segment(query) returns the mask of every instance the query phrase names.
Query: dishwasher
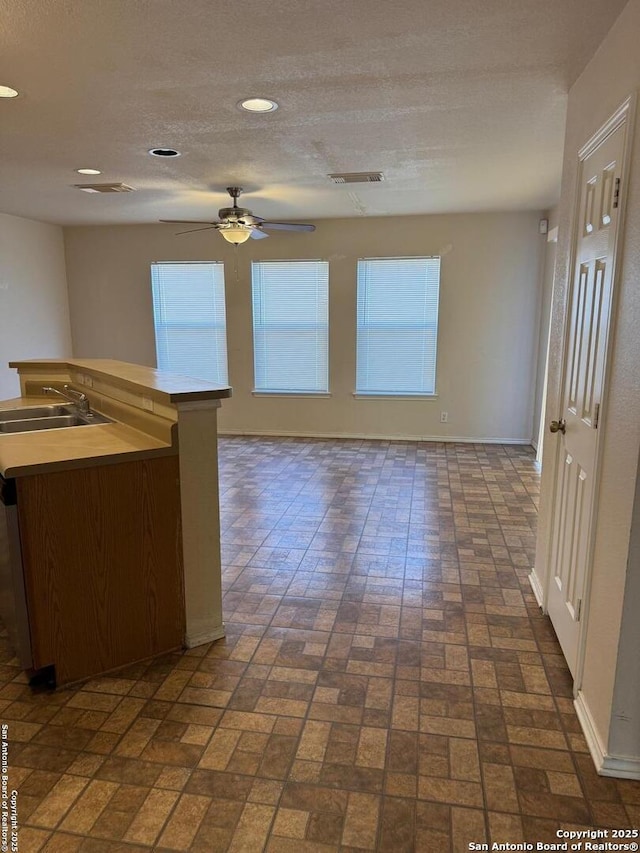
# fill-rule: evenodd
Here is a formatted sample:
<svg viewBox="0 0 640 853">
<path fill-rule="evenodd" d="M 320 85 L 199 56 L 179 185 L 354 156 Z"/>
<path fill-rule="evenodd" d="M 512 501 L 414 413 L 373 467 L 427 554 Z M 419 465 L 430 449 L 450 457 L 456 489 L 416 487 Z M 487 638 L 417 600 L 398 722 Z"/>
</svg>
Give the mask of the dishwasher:
<svg viewBox="0 0 640 853">
<path fill-rule="evenodd" d="M 22 668 L 28 670 L 32 668 L 32 658 L 27 606 L 26 602 L 22 558 L 18 519 L 16 483 L 14 479 L 6 479 L 0 475 L 0 616 L 9 636 L 9 641 Z"/>
</svg>

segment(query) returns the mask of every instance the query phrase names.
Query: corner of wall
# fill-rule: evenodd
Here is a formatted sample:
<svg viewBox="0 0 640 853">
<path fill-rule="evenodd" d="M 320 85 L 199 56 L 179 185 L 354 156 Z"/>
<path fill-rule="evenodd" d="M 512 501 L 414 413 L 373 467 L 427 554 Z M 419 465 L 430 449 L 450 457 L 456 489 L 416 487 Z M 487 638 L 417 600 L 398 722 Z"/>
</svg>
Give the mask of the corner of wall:
<svg viewBox="0 0 640 853">
<path fill-rule="evenodd" d="M 0 399 L 19 395 L 19 382 L 16 373 L 8 368 L 8 361 L 42 357 L 56 358 L 71 356 L 71 336 L 68 292 L 62 227 L 0 213 L 0 279 L 3 285 L 0 295 L 0 315 L 6 319 L 0 339 Z"/>
<path fill-rule="evenodd" d="M 640 693 L 640 669 L 638 662 L 640 655 L 640 620 L 638 616 L 640 609 L 640 465 L 636 478 L 636 487 L 625 586 L 621 627 L 620 631 L 608 746 L 613 755 L 636 757 L 640 767 L 640 704 L 638 700 Z"/>
</svg>

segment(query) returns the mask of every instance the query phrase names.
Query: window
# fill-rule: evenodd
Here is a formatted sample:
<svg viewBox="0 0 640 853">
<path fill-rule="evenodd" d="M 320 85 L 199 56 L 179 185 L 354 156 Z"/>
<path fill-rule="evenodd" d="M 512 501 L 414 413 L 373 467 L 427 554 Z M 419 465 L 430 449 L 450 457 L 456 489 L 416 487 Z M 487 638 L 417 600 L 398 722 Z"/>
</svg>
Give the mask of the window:
<svg viewBox="0 0 640 853">
<path fill-rule="evenodd" d="M 157 361 L 157 368 L 223 385 L 228 385 L 224 288 L 224 265 L 217 262 L 166 262 L 152 264 L 151 270 Z"/>
<path fill-rule="evenodd" d="M 377 395 L 435 395 L 435 387 L 440 257 L 412 258 L 380 258 L 362 259 L 358 261 L 357 304 L 357 366 L 356 393 Z"/>
<path fill-rule="evenodd" d="M 293 393 L 328 393 L 328 263 L 323 261 L 271 261 L 252 263 L 255 388 L 257 392 Z"/>
</svg>

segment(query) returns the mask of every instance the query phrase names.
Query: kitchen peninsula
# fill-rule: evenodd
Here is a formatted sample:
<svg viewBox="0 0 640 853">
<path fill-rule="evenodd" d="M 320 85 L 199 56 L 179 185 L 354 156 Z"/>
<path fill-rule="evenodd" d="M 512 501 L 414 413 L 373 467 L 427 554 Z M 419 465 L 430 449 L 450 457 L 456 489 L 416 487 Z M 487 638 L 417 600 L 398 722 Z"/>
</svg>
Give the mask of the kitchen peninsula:
<svg viewBox="0 0 640 853">
<path fill-rule="evenodd" d="M 0 403 L 0 424 L 3 411 L 24 409 L 60 403 L 60 393 L 44 396 L 43 387 L 64 393 L 64 385 L 86 394 L 91 408 L 108 422 L 51 429 L 0 432 L 0 475 L 17 493 L 17 509 L 32 660 L 33 671 L 54 667 L 56 684 L 69 683 L 183 646 L 192 647 L 223 637 L 217 455 L 217 409 L 232 389 L 135 365 L 104 359 L 15 361 L 9 365 L 19 371 L 21 397 Z"/>
</svg>

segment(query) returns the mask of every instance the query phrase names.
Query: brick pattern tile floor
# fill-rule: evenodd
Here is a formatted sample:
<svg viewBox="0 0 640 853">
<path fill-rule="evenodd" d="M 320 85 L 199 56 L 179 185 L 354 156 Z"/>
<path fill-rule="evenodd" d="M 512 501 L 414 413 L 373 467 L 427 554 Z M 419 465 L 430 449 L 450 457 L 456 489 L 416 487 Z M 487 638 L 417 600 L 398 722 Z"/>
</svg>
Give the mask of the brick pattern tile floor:
<svg viewBox="0 0 640 853">
<path fill-rule="evenodd" d="M 311 853 L 382 851 L 386 853 L 457 853 L 473 842 L 557 841 L 556 829 L 640 826 L 640 783 L 598 777 L 573 710 L 571 679 L 548 620 L 540 614 L 526 579 L 534 558 L 538 476 L 530 449 L 510 446 L 249 438 L 226 438 L 220 447 L 226 639 L 53 693 L 31 691 L 2 640 L 0 714 L 9 727 L 10 787 L 19 791 L 20 853 L 102 853 L 144 851 Z"/>
</svg>

